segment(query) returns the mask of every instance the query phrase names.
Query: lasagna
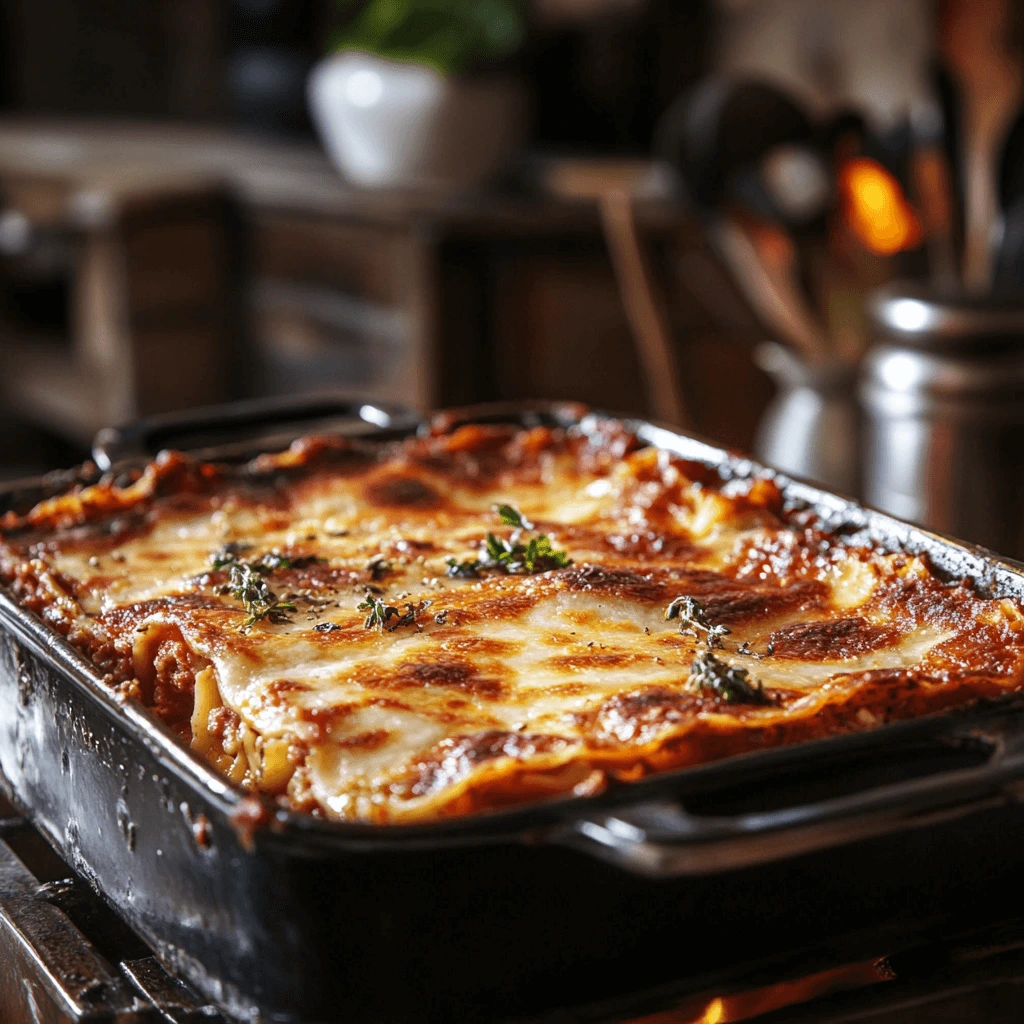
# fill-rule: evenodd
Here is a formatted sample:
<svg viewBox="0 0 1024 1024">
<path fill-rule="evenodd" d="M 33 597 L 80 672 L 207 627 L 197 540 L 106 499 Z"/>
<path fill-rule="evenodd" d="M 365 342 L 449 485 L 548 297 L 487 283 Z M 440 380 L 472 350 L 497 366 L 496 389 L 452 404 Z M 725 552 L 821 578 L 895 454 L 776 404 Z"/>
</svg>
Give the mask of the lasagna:
<svg viewBox="0 0 1024 1024">
<path fill-rule="evenodd" d="M 84 653 L 123 699 L 141 703 L 235 784 L 276 798 L 284 806 L 339 820 L 405 824 L 572 794 L 595 794 L 609 785 L 749 751 L 857 730 L 1006 694 L 1024 680 L 1024 616 L 1017 600 L 983 598 L 968 580 L 942 580 L 922 557 L 888 552 L 831 535 L 809 514 L 787 509 L 771 476 L 724 480 L 714 469 L 643 444 L 619 422 L 592 417 L 568 429 L 468 425 L 400 441 L 309 438 L 241 467 L 202 462 L 168 451 L 137 473 L 72 489 L 0 522 L 0 573 L 10 592 Z"/>
</svg>

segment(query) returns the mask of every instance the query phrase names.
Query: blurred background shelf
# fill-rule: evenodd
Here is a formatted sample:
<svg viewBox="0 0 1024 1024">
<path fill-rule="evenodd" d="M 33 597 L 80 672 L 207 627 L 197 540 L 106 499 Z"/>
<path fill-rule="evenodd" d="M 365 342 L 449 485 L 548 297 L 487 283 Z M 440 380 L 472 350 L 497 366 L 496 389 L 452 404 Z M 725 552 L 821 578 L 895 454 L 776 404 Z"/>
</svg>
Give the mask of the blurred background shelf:
<svg viewBox="0 0 1024 1024">
<path fill-rule="evenodd" d="M 348 187 L 312 145 L 246 137 L 229 131 L 151 125 L 0 119 L 0 187 L 7 225 L 22 217 L 25 242 L 8 259 L 29 264 L 22 277 L 32 278 L 32 254 L 48 245 L 64 257 L 41 269 L 40 280 L 64 283 L 69 295 L 68 350 L 0 339 L 11 356 L 5 388 L 19 411 L 74 439 L 83 441 L 102 423 L 245 395 L 310 391 L 329 382 L 371 398 L 404 400 L 422 408 L 494 398 L 574 398 L 621 411 L 645 412 L 643 383 L 609 257 L 596 201 L 562 199 L 543 190 L 543 180 L 560 162 L 534 160 L 502 191 L 461 198 L 367 191 Z M 659 262 L 680 347 L 684 389 L 698 429 L 736 446 L 748 446 L 770 388 L 748 354 L 758 335 L 732 283 L 714 260 L 697 222 L 670 199 L 653 199 L 637 203 L 638 224 Z M 173 332 L 176 356 L 158 362 L 163 329 Z M 52 377 L 62 397 L 43 394 Z M 745 401 L 728 401 L 739 389 Z"/>
<path fill-rule="evenodd" d="M 103 0 L 10 0 L 0 7 L 0 360 L 0 413 L 81 453 L 98 424 L 238 398 L 328 390 L 427 407 L 506 398 L 577 399 L 602 408 L 653 415 L 890 509 L 921 508 L 926 522 L 972 532 L 943 488 L 962 452 L 991 447 L 983 429 L 959 440 L 925 422 L 916 434 L 920 449 L 900 462 L 864 437 L 889 436 L 889 413 L 859 398 L 866 356 L 883 332 L 871 319 L 869 297 L 881 285 L 908 281 L 929 300 L 960 290 L 984 301 L 1024 300 L 1024 8 L 1011 0 L 463 0 L 436 6 L 424 0 Z M 1014 443 L 1001 445 L 995 472 L 1019 475 Z M 1004 411 L 1024 431 L 1024 406 L 1014 399 Z M 879 453 L 903 474 L 891 488 Z M 969 538 L 992 544 L 1011 533 L 984 533 Z M 965 338 L 966 364 L 981 349 Z"/>
</svg>

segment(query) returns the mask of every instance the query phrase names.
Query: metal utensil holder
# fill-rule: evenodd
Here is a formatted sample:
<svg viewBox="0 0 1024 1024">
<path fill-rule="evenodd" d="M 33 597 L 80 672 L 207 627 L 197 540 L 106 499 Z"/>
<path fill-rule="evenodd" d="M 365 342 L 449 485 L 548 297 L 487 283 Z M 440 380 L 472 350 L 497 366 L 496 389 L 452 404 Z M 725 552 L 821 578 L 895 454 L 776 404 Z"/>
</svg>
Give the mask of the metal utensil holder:
<svg viewBox="0 0 1024 1024">
<path fill-rule="evenodd" d="M 1024 556 L 1024 300 L 935 296 L 914 287 L 886 288 L 874 297 L 871 310 L 877 341 L 864 364 L 860 393 L 864 416 L 864 501 L 896 516 L 974 542 L 1014 558 Z"/>
<path fill-rule="evenodd" d="M 765 342 L 755 350 L 755 361 L 773 380 L 778 390 L 761 418 L 754 440 L 755 457 L 788 474 L 812 481 L 843 494 L 855 496 L 860 493 L 859 468 L 859 413 L 856 394 L 857 369 L 855 365 L 837 362 L 810 365 L 790 348 L 775 342 Z"/>
</svg>

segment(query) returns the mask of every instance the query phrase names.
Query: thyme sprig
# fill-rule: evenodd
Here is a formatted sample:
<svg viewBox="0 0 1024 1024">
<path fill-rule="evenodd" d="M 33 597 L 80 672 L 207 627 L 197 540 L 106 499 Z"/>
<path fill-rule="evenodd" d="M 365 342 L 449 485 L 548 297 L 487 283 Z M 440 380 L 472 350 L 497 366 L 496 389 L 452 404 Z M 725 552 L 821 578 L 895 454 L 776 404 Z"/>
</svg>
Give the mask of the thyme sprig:
<svg viewBox="0 0 1024 1024">
<path fill-rule="evenodd" d="M 404 626 L 417 625 L 417 617 L 431 605 L 432 601 L 426 600 L 415 603 L 407 602 L 403 613 L 398 607 L 386 603 L 384 599 L 371 593 L 367 593 L 365 599 L 356 607 L 359 610 L 368 612 L 364 621 L 364 628 L 392 632 Z"/>
<path fill-rule="evenodd" d="M 268 575 L 277 569 L 300 569 L 312 564 L 321 563 L 325 560 L 315 556 L 306 556 L 292 557 L 284 555 L 276 550 L 264 554 L 258 559 L 244 563 L 238 556 L 252 549 L 252 545 L 240 543 L 230 543 L 214 553 L 211 560 L 213 569 L 217 570 L 237 565 L 247 565 L 251 571 L 264 575 Z"/>
<path fill-rule="evenodd" d="M 697 637 L 703 635 L 709 651 L 722 646 L 722 637 L 731 633 L 730 629 L 724 625 L 711 622 L 702 604 L 694 598 L 687 596 L 681 596 L 674 599 L 669 605 L 665 613 L 666 620 L 680 619 L 680 632 Z"/>
<path fill-rule="evenodd" d="M 242 603 L 249 616 L 241 627 L 242 632 L 248 632 L 252 625 L 263 619 L 278 623 L 290 621 L 287 613 L 296 611 L 296 605 L 289 601 L 280 601 L 267 583 L 262 570 L 254 569 L 250 564 L 235 562 L 230 564 L 228 589 L 232 596 Z"/>
<path fill-rule="evenodd" d="M 480 577 L 482 566 L 482 562 L 478 559 L 459 561 L 453 557 L 446 559 L 447 571 L 447 576 L 451 578 L 475 579 Z"/>
<path fill-rule="evenodd" d="M 386 603 L 383 598 L 367 593 L 363 601 L 356 606 L 358 610 L 366 611 L 367 615 L 364 621 L 364 628 L 369 629 L 375 628 L 382 632 L 392 618 L 400 615 L 399 609 Z"/>
<path fill-rule="evenodd" d="M 212 569 L 217 570 L 223 568 L 240 561 L 239 556 L 251 550 L 254 545 L 244 542 L 228 542 L 211 556 Z"/>
<path fill-rule="evenodd" d="M 565 551 L 555 549 L 547 535 L 541 534 L 523 540 L 523 531 L 533 531 L 534 526 L 521 512 L 508 505 L 497 505 L 496 510 L 503 525 L 513 526 L 514 530 L 508 539 L 500 537 L 491 532 L 487 533 L 477 559 L 462 561 L 452 558 L 447 559 L 447 576 L 455 578 L 477 578 L 487 571 L 511 574 L 531 574 L 567 567 L 573 563 Z"/>
<path fill-rule="evenodd" d="M 750 680 L 748 671 L 742 668 L 728 665 L 708 650 L 698 655 L 692 663 L 687 683 L 688 688 L 699 693 L 709 693 L 729 703 L 741 703 L 763 705 L 774 703 L 769 695 L 765 692 L 761 681 L 754 683 Z"/>
<path fill-rule="evenodd" d="M 531 530 L 535 527 L 523 514 L 510 505 L 504 504 L 500 504 L 495 508 L 503 525 L 507 525 L 524 530 Z"/>
<path fill-rule="evenodd" d="M 380 553 L 372 557 L 366 565 L 366 569 L 372 581 L 380 581 L 393 571 L 393 563 Z"/>
<path fill-rule="evenodd" d="M 241 632 L 248 632 L 256 622 L 264 619 L 277 624 L 290 621 L 288 613 L 296 611 L 296 605 L 290 601 L 281 601 L 270 587 L 265 578 L 278 569 L 299 568 L 323 560 L 312 556 L 292 558 L 275 551 L 266 553 L 256 560 L 245 562 L 239 556 L 252 549 L 252 545 L 234 541 L 213 554 L 211 561 L 213 570 L 228 569 L 228 582 L 223 592 L 228 593 L 242 603 L 249 616 L 241 626 Z"/>
</svg>

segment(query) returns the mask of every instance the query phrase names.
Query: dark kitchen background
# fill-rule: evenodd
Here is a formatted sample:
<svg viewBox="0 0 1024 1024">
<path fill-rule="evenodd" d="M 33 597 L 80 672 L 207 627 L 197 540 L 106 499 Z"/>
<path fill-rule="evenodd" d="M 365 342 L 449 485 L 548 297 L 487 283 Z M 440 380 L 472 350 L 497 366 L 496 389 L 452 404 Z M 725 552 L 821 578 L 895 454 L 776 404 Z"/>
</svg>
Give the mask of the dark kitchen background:
<svg viewBox="0 0 1024 1024">
<path fill-rule="evenodd" d="M 910 427 L 876 401 L 868 435 L 859 388 L 885 326 L 871 320 L 871 296 L 881 285 L 909 281 L 925 295 L 1018 295 L 1024 243 L 1023 127 L 1015 129 L 1022 92 L 1021 5 L 1008 0 L 177 0 L 3 0 L 0 36 L 0 472 L 9 479 L 83 458 L 101 426 L 239 398 L 329 391 L 428 408 L 493 399 L 576 399 L 611 410 L 653 415 L 913 518 L 947 527 L 919 467 L 937 458 L 927 451 L 890 480 Z M 939 443 L 918 416 L 916 444 Z M 1011 553 L 1020 543 L 1018 526 L 996 545 Z M 946 438 L 940 456 L 971 451 Z M 895 332 L 911 317 L 897 302 Z M 892 384 L 889 364 L 869 370 Z"/>
<path fill-rule="evenodd" d="M 574 400 L 679 426 L 910 519 L 1024 558 L 1024 10 L 1022 0 L 0 0 L 0 481 L 16 480 L 89 459 L 93 437 L 105 426 L 241 400 L 325 395 L 404 404 L 418 411 L 491 400 Z M 997 921 L 947 935 L 927 908 L 894 911 L 890 935 L 912 934 L 902 955 L 858 931 L 847 945 L 811 950 L 780 979 L 762 970 L 655 1011 L 615 1010 L 640 1024 L 722 1024 L 763 1015 L 776 1023 L 870 1021 L 898 1024 L 1021 1020 L 1024 926 L 1011 891 Z M 223 1021 L 174 979 L 8 805 L 0 799 L 0 1021 L 139 1021 L 140 992 L 169 1020 Z M 81 995 L 78 1010 L 47 1014 L 32 1000 L 56 979 Z M 879 907 L 916 867 L 906 862 L 874 896 Z M 53 927 L 59 908 L 90 940 Z M 981 835 L 978 857 L 1005 853 Z M 776 909 L 792 895 L 776 886 Z"/>
</svg>

